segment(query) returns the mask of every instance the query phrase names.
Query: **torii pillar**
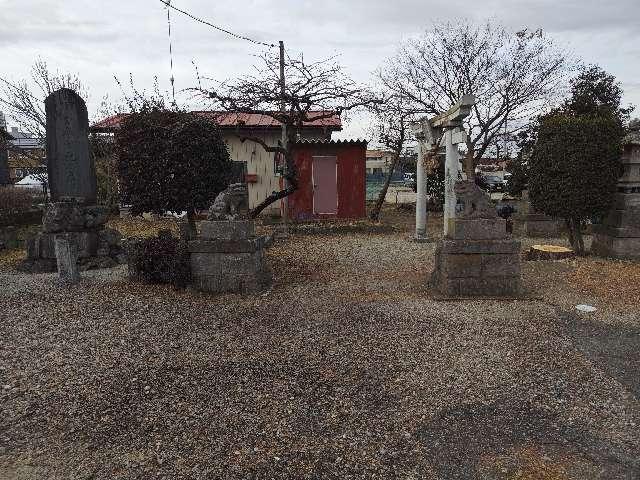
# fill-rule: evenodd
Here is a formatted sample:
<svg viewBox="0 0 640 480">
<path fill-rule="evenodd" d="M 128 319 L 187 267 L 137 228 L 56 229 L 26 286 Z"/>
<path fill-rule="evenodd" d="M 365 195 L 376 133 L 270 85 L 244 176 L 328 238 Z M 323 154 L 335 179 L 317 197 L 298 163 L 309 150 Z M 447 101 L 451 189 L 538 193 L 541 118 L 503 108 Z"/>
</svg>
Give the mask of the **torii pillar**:
<svg viewBox="0 0 640 480">
<path fill-rule="evenodd" d="M 414 132 L 418 141 L 418 157 L 416 181 L 417 185 L 416 214 L 416 240 L 426 239 L 426 180 L 424 160 L 428 150 L 434 151 L 444 145 L 445 149 L 445 188 L 444 213 L 444 235 L 447 236 L 453 233 L 457 201 L 454 186 L 459 177 L 460 168 L 460 155 L 458 151 L 458 144 L 466 142 L 466 134 L 463 127 L 462 122 L 470 113 L 472 107 L 475 103 L 475 97 L 471 95 L 463 95 L 460 100 L 447 111 L 430 119 L 423 119 L 412 124 Z"/>
<path fill-rule="evenodd" d="M 447 111 L 429 120 L 430 125 L 435 129 L 440 129 L 444 131 L 444 144 L 446 152 L 445 157 L 445 190 L 444 213 L 444 236 L 451 236 L 455 227 L 456 208 L 457 200 L 454 187 L 460 176 L 461 167 L 460 162 L 460 155 L 458 151 L 458 144 L 465 143 L 467 138 L 462 122 L 470 113 L 472 107 L 475 103 L 475 97 L 472 95 L 463 95 L 460 100 Z"/>
<path fill-rule="evenodd" d="M 416 169 L 416 228 L 414 240 L 419 242 L 428 240 L 426 225 L 427 221 L 427 166 L 425 161 L 428 154 L 439 148 L 438 146 L 441 136 L 441 131 L 436 131 L 432 129 L 427 119 L 422 119 L 411 124 L 415 136 L 418 142 L 418 155 Z"/>
<path fill-rule="evenodd" d="M 435 248 L 435 267 L 431 275 L 431 284 L 441 295 L 457 297 L 464 296 L 505 297 L 521 295 L 520 242 L 507 235 L 505 220 L 497 216 L 497 212 L 488 195 L 474 183 L 471 165 L 467 165 L 468 179 L 460 178 L 460 158 L 457 145 L 466 141 L 466 134 L 462 126 L 463 119 L 468 116 L 476 100 L 470 95 L 465 95 L 448 111 L 430 120 L 432 128 L 442 128 L 444 132 L 443 138 L 446 151 L 445 178 L 444 237 Z M 461 209 L 455 211 L 459 199 Z"/>
</svg>

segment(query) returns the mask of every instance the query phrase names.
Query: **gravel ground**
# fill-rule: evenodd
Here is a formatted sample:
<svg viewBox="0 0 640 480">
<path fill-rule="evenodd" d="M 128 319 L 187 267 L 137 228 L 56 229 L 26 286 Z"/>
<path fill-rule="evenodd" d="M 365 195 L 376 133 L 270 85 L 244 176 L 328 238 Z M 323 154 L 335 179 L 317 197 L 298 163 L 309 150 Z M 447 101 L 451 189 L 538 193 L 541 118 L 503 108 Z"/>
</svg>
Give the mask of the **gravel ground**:
<svg viewBox="0 0 640 480">
<path fill-rule="evenodd" d="M 269 249 L 275 276 L 274 288 L 260 296 L 217 296 L 128 283 L 123 268 L 84 273 L 82 284 L 68 289 L 57 284 L 54 275 L 28 275 L 0 271 L 0 479 L 33 479 L 398 478 L 409 479 L 640 479 L 640 392 L 637 373 L 640 366 L 640 316 L 637 306 L 595 298 L 572 287 L 573 261 L 527 263 L 524 268 L 525 284 L 536 301 L 435 301 L 424 282 L 433 265 L 433 243 L 418 244 L 407 241 L 408 231 L 375 234 L 295 235 Z M 598 307 L 596 314 L 574 314 L 575 303 L 592 303 Z"/>
</svg>

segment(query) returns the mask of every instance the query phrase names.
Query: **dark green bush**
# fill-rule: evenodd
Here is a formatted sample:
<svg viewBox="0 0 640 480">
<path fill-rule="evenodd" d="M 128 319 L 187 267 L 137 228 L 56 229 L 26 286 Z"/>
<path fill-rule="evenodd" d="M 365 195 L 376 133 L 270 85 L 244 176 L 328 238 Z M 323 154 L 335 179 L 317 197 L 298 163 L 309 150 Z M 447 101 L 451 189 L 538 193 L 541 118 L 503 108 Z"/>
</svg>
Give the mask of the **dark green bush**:
<svg viewBox="0 0 640 480">
<path fill-rule="evenodd" d="M 127 251 L 130 273 L 133 277 L 146 283 L 157 284 L 170 284 L 178 288 L 185 288 L 191 281 L 189 255 L 185 245 L 177 238 L 172 236 L 169 231 L 161 231 L 158 236 L 144 239 L 136 239 L 128 242 Z"/>
<path fill-rule="evenodd" d="M 620 123 L 613 115 L 609 116 L 554 114 L 541 119 L 538 134 L 538 138 L 532 153 L 529 166 L 529 192 L 532 204 L 538 210 L 548 215 L 565 219 L 568 227 L 572 246 L 581 254 L 584 250 L 580 229 L 581 224 L 588 219 L 605 214 L 611 206 L 620 170 L 621 140 L 624 132 Z"/>
<path fill-rule="evenodd" d="M 119 187 L 123 203 L 131 205 L 131 215 L 137 215 L 147 212 L 162 214 L 168 211 L 180 212 L 186 211 L 191 222 L 195 210 L 207 209 L 219 193 L 227 188 L 233 167 L 226 145 L 217 126 L 211 120 L 191 113 L 153 109 L 146 109 L 127 116 L 116 136 L 115 152 L 118 160 Z"/>
</svg>

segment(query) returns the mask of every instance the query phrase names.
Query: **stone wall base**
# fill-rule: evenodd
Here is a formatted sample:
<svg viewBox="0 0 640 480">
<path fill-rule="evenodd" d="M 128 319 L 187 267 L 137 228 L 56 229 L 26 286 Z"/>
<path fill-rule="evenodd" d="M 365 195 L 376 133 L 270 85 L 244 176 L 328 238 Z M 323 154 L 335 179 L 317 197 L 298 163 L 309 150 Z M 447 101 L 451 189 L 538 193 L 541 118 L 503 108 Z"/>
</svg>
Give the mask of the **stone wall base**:
<svg viewBox="0 0 640 480">
<path fill-rule="evenodd" d="M 524 232 L 527 237 L 553 238 L 557 238 L 562 235 L 563 227 L 563 221 L 545 215 L 537 214 L 527 214 L 524 218 Z"/>
<path fill-rule="evenodd" d="M 44 259 L 56 259 L 55 244 L 55 239 L 61 233 L 40 233 L 26 241 L 27 258 L 33 260 L 41 258 Z M 97 255 L 98 245 L 98 231 L 86 231 L 84 232 L 69 232 L 68 234 L 76 244 L 78 249 L 78 258 L 83 258 Z"/>
<path fill-rule="evenodd" d="M 98 230 L 78 231 L 62 233 L 40 233 L 26 240 L 27 258 L 19 267 L 20 270 L 33 273 L 52 272 L 56 271 L 56 257 L 55 242 L 57 237 L 62 235 L 74 242 L 78 250 L 78 267 L 80 271 L 101 268 L 109 268 L 126 263 L 126 255 L 121 245 L 121 234 L 117 231 L 106 227 Z"/>
<path fill-rule="evenodd" d="M 602 232 L 598 232 L 594 234 L 591 250 L 593 254 L 604 257 L 608 257 L 620 259 L 629 259 L 640 260 L 640 237 L 616 237 Z"/>
<path fill-rule="evenodd" d="M 254 293 L 269 287 L 272 277 L 265 260 L 264 249 L 264 242 L 258 238 L 231 242 L 227 240 L 196 240 L 189 242 L 192 281 L 195 288 L 199 290 L 216 293 Z"/>
<path fill-rule="evenodd" d="M 432 285 L 442 294 L 448 296 L 515 296 L 521 293 L 520 241 L 508 239 L 492 240 L 457 240 L 445 239 L 436 247 L 435 268 L 431 278 Z"/>
<path fill-rule="evenodd" d="M 640 193 L 616 193 L 614 207 L 603 220 L 602 224 L 594 226 L 594 232 L 591 252 L 599 256 L 623 259 L 640 259 Z"/>
</svg>

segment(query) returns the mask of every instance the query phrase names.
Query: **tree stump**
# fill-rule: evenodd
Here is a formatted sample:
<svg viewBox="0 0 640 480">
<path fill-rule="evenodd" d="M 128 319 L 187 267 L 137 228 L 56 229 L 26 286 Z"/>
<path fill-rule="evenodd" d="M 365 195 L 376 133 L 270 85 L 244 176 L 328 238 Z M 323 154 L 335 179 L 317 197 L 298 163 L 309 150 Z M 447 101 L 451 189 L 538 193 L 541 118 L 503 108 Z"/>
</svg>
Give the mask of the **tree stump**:
<svg viewBox="0 0 640 480">
<path fill-rule="evenodd" d="M 566 247 L 554 245 L 534 245 L 526 252 L 526 259 L 531 261 L 546 260 L 559 260 L 571 257 L 575 255 L 575 252 L 571 249 Z"/>
</svg>

